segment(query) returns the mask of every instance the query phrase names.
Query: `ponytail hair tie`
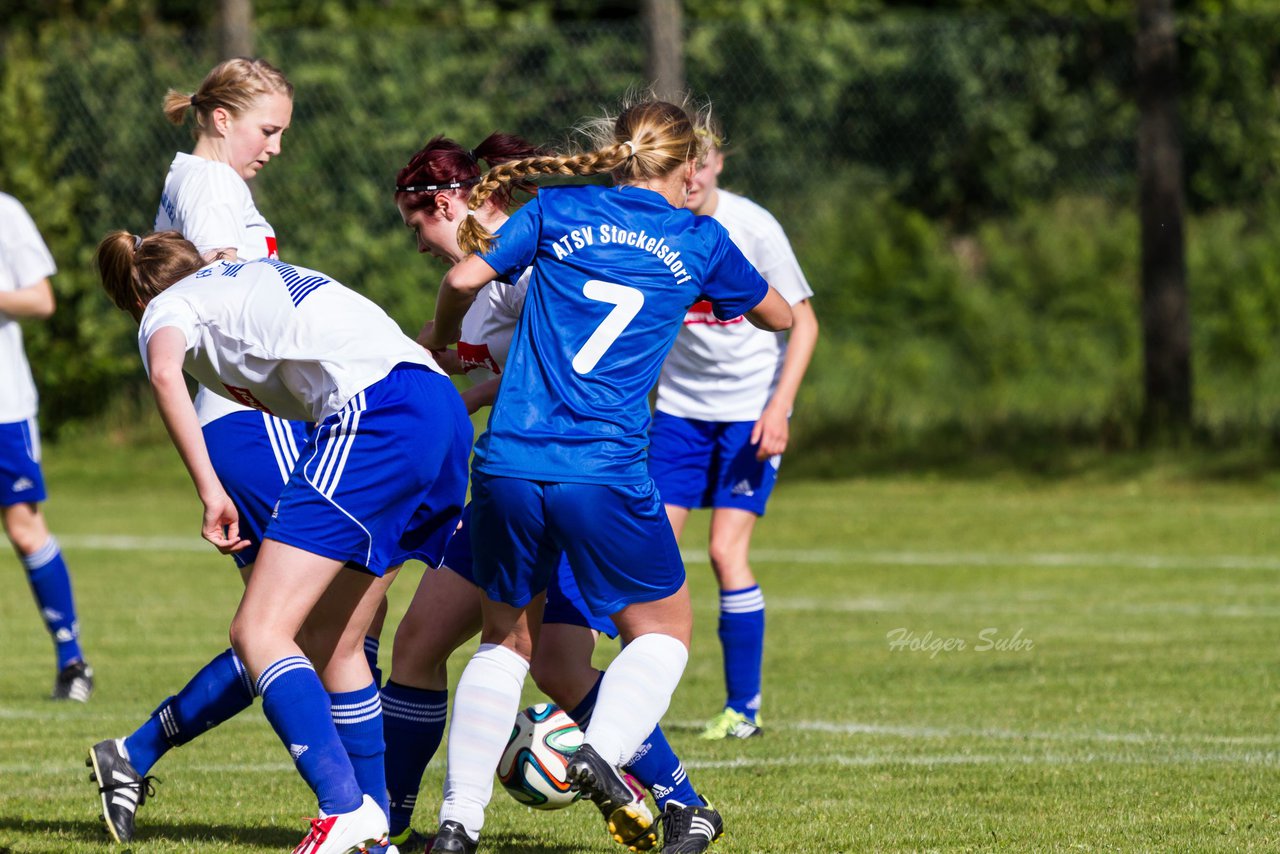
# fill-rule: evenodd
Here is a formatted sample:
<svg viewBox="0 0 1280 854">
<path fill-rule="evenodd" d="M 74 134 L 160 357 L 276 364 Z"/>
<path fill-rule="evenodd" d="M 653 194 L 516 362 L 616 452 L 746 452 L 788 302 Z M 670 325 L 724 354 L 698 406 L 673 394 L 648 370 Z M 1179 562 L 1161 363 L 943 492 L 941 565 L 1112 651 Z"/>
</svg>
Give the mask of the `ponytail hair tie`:
<svg viewBox="0 0 1280 854">
<path fill-rule="evenodd" d="M 625 146 L 629 149 L 630 153 L 629 157 L 635 157 L 637 153 L 636 147 L 633 141 L 627 140 L 620 144 Z"/>
<path fill-rule="evenodd" d="M 466 151 L 465 153 L 469 160 L 474 163 L 478 164 L 479 158 L 475 150 L 471 149 Z"/>
<path fill-rule="evenodd" d="M 195 110 L 197 99 L 196 94 L 192 94 L 189 99 L 190 105 Z"/>
<path fill-rule="evenodd" d="M 466 216 L 471 217 L 477 217 L 477 211 L 468 207 Z"/>
<path fill-rule="evenodd" d="M 141 248 L 142 244 L 142 237 L 137 235 L 133 235 L 134 243 L 134 248 L 135 252 Z"/>
</svg>

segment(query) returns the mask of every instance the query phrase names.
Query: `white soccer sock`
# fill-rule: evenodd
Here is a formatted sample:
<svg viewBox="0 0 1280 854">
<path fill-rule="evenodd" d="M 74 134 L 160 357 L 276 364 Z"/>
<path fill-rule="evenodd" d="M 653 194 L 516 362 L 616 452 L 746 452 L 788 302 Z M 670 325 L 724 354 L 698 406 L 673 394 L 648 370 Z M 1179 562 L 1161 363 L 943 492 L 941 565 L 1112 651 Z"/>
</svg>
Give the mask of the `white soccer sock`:
<svg viewBox="0 0 1280 854">
<path fill-rule="evenodd" d="M 626 646 L 605 671 L 594 711 L 584 739 L 605 760 L 616 766 L 623 766 L 634 754 L 665 713 L 688 660 L 688 650 L 680 641 L 668 635 L 653 633 L 638 637 Z"/>
<path fill-rule="evenodd" d="M 520 706 L 521 692 L 530 664 L 512 650 L 496 644 L 482 644 L 461 675 L 455 692 L 448 736 L 446 775 L 440 821 L 459 821 L 470 834 L 478 834 L 484 823 L 484 811 L 491 797 L 494 775 Z"/>
</svg>

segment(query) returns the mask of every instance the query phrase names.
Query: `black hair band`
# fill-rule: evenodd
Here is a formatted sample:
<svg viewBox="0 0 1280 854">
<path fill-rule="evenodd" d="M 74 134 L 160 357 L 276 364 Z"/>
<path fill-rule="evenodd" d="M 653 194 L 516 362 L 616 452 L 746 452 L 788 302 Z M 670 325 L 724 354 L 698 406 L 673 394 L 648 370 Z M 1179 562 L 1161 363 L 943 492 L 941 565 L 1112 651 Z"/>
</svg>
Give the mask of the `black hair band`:
<svg viewBox="0 0 1280 854">
<path fill-rule="evenodd" d="M 431 192 L 462 188 L 477 183 L 480 178 L 472 178 L 464 180 L 438 184 L 406 185 L 396 185 L 394 191 L 408 193 Z"/>
</svg>

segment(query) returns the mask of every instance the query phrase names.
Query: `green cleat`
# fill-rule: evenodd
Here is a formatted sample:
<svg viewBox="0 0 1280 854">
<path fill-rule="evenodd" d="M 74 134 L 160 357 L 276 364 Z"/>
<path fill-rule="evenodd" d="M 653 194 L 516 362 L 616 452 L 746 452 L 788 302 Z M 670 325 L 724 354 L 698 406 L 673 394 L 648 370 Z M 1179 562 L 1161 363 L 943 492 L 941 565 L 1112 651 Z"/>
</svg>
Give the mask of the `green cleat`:
<svg viewBox="0 0 1280 854">
<path fill-rule="evenodd" d="M 761 720 L 758 716 L 753 720 L 745 715 L 732 709 L 726 708 L 706 725 L 699 737 L 705 740 L 721 740 L 731 737 L 741 739 L 746 739 L 762 734 Z"/>
</svg>

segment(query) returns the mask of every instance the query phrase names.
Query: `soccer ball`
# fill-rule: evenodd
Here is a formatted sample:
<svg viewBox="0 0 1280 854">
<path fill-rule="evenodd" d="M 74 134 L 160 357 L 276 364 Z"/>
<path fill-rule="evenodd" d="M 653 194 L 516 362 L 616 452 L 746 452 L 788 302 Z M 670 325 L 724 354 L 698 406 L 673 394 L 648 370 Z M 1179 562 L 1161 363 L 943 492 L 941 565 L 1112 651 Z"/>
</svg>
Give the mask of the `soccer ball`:
<svg viewBox="0 0 1280 854">
<path fill-rule="evenodd" d="M 567 764 L 583 742 L 583 734 L 574 721 L 556 705 L 540 703 L 523 710 L 516 716 L 511 736 L 500 760 L 497 771 L 498 779 L 509 794 L 520 803 L 536 809 L 553 810 L 568 806 L 581 797 L 581 793 L 571 789 L 565 774 Z"/>
</svg>

